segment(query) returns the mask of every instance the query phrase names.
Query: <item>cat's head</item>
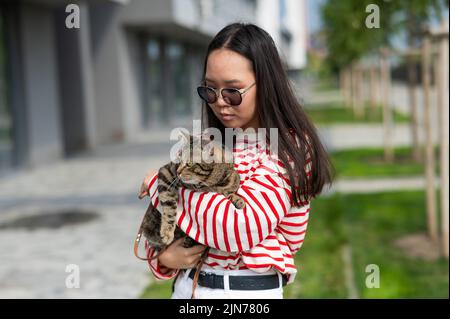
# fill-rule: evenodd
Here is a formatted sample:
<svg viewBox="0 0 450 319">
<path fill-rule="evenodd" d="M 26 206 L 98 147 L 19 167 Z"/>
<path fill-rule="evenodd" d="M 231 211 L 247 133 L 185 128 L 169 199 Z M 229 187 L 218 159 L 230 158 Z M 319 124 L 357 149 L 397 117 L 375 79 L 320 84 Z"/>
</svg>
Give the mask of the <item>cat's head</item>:
<svg viewBox="0 0 450 319">
<path fill-rule="evenodd" d="M 194 136 L 184 133 L 182 137 L 183 141 L 182 147 L 179 153 L 179 164 L 177 170 L 177 175 L 184 184 L 196 186 L 198 188 L 212 186 L 212 184 L 218 183 L 226 171 L 234 168 L 232 155 L 222 144 L 210 139 L 209 136 L 202 135 L 200 136 Z"/>
</svg>

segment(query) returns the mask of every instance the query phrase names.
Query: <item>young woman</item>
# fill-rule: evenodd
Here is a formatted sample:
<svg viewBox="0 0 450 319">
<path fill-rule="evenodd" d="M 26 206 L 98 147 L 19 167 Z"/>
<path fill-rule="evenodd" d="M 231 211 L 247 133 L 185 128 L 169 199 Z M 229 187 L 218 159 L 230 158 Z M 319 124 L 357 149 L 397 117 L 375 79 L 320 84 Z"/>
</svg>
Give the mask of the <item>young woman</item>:
<svg viewBox="0 0 450 319">
<path fill-rule="evenodd" d="M 328 157 L 313 126 L 295 97 L 276 47 L 269 34 L 257 26 L 250 24 L 235 23 L 227 26 L 216 35 L 209 45 L 205 59 L 203 84 L 197 89 L 200 97 L 204 100 L 202 126 L 218 128 L 225 137 L 225 128 L 244 129 L 278 128 L 278 156 L 267 156 L 267 152 L 261 152 L 260 145 L 248 145 L 244 135 L 236 137 L 236 143 L 244 143 L 246 147 L 235 146 L 233 150 L 234 166 L 240 175 L 241 183 L 237 194 L 244 199 L 246 206 L 237 210 L 225 196 L 211 192 L 196 192 L 182 188 L 180 203 L 182 210 L 177 217 L 177 224 L 183 231 L 202 245 L 184 249 L 179 240 L 148 264 L 156 278 L 161 280 L 173 278 L 178 274 L 172 298 L 191 298 L 192 290 L 193 267 L 197 264 L 205 248 L 210 247 L 199 277 L 195 298 L 283 298 L 283 286 L 293 282 L 297 271 L 293 257 L 302 245 L 308 222 L 310 199 L 319 194 L 324 185 L 331 182 L 331 169 Z M 156 175 L 145 177 L 142 191 L 150 195 L 153 204 L 157 205 Z M 155 251 L 147 248 L 148 256 L 153 256 Z"/>
</svg>

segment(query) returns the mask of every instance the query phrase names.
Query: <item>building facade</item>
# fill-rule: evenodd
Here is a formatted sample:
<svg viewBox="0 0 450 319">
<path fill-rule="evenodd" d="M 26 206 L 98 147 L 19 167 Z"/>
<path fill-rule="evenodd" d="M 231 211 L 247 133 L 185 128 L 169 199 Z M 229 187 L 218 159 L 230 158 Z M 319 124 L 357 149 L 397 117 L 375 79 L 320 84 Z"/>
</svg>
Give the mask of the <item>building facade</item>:
<svg viewBox="0 0 450 319">
<path fill-rule="evenodd" d="M 274 38 L 290 70 L 301 70 L 306 62 L 304 7 L 303 1 L 285 0 L 105 0 L 80 1 L 48 0 L 1 1 L 0 8 L 0 170 L 15 166 L 34 166 L 94 148 L 100 144 L 121 141 L 132 141 L 145 132 L 192 123 L 192 118 L 200 116 L 200 104 L 194 89 L 200 81 L 206 47 L 211 38 L 226 24 L 237 21 L 256 23 L 268 31 Z M 79 28 L 67 28 L 67 21 L 73 21 L 75 11 L 68 10 L 69 3 L 75 3 L 79 11 Z"/>
</svg>

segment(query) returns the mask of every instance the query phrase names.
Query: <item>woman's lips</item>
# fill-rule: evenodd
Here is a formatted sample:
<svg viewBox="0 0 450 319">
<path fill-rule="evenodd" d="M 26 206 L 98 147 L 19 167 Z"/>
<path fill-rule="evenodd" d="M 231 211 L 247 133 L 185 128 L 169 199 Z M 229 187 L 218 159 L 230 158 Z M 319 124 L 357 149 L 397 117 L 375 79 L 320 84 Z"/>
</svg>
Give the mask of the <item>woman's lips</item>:
<svg viewBox="0 0 450 319">
<path fill-rule="evenodd" d="M 227 114 L 220 114 L 221 119 L 225 121 L 229 121 L 235 118 L 235 115 Z"/>
</svg>

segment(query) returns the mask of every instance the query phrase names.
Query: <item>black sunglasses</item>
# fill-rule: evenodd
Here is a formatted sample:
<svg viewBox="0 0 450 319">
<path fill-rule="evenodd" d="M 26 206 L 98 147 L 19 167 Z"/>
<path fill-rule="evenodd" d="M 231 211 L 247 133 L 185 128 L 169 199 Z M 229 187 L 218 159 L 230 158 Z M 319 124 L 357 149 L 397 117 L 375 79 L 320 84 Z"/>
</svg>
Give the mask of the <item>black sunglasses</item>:
<svg viewBox="0 0 450 319">
<path fill-rule="evenodd" d="M 256 84 L 256 82 L 245 88 L 241 89 L 229 88 L 216 89 L 211 87 L 205 86 L 201 86 L 197 87 L 197 92 L 201 99 L 205 101 L 206 103 L 211 104 L 216 102 L 220 94 L 225 102 L 230 105 L 235 106 L 240 105 L 242 101 L 242 95 L 244 94 L 252 87 Z"/>
</svg>

